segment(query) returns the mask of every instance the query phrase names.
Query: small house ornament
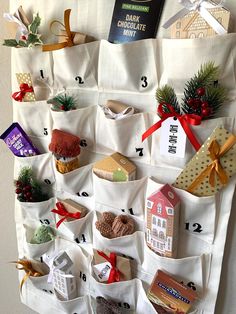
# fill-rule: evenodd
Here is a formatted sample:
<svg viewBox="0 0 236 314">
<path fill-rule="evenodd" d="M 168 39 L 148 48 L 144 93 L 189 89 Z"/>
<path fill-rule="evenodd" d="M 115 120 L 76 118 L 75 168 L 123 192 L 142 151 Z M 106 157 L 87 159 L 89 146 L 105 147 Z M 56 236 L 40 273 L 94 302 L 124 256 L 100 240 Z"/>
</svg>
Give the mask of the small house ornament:
<svg viewBox="0 0 236 314">
<path fill-rule="evenodd" d="M 63 252 L 54 259 L 53 264 L 54 269 L 53 274 L 53 285 L 59 299 L 67 301 L 67 300 L 71 300 L 77 297 L 76 280 L 74 276 L 73 275 L 73 263 L 72 261 L 66 252 Z"/>
<path fill-rule="evenodd" d="M 150 195 L 147 199 L 146 208 L 146 237 L 147 245 L 155 252 L 162 256 L 168 257 L 175 258 L 177 254 L 178 235 L 179 217 L 179 212 L 180 202 L 179 198 L 173 189 L 170 185 L 166 184 L 159 190 Z"/>
</svg>

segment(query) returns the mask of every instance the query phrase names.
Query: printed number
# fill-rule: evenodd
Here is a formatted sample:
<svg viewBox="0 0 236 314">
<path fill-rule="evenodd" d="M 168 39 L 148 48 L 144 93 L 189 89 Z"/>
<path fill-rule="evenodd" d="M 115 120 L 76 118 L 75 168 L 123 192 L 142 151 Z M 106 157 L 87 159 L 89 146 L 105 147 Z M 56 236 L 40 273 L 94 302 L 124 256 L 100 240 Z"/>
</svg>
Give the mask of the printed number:
<svg viewBox="0 0 236 314">
<path fill-rule="evenodd" d="M 86 281 L 86 275 L 80 271 L 80 277 L 85 283 Z"/>
<path fill-rule="evenodd" d="M 42 224 L 50 225 L 50 221 L 47 219 L 41 219 L 40 222 Z"/>
<path fill-rule="evenodd" d="M 85 197 L 89 197 L 89 194 L 86 192 L 80 192 L 82 193 L 78 192 L 77 195 L 77 196 L 82 197 L 82 196 Z"/>
<path fill-rule="evenodd" d="M 44 74 L 42 68 L 40 71 L 40 75 L 43 80 L 44 78 Z"/>
<path fill-rule="evenodd" d="M 119 307 L 127 309 L 130 309 L 130 305 L 128 303 L 124 302 L 125 303 L 120 302 L 118 303 L 117 303 Z"/>
<path fill-rule="evenodd" d="M 87 147 L 88 145 L 85 139 L 82 139 L 80 142 L 80 146 L 83 147 Z"/>
<path fill-rule="evenodd" d="M 49 185 L 51 185 L 52 184 L 50 180 L 49 179 L 45 179 L 44 182 Z"/>
<path fill-rule="evenodd" d="M 86 242 L 86 238 L 84 234 L 81 235 L 81 236 L 74 239 L 76 243 L 82 243 L 80 242 L 85 243 Z"/>
<path fill-rule="evenodd" d="M 198 223 L 194 223 L 193 222 L 192 227 L 196 229 L 191 230 L 196 233 L 201 233 L 203 231 L 202 226 Z M 190 228 L 190 223 L 185 223 L 185 229 L 191 231 Z"/>
<path fill-rule="evenodd" d="M 47 135 L 48 135 L 48 128 L 44 128 L 44 133 L 42 134 Z"/>
<path fill-rule="evenodd" d="M 143 148 L 134 148 L 136 149 L 136 153 L 138 153 L 138 155 L 142 157 L 144 155 L 143 152 Z"/>
<path fill-rule="evenodd" d="M 81 76 L 76 76 L 75 79 L 78 83 L 79 84 L 84 84 L 84 82 Z"/>
<path fill-rule="evenodd" d="M 196 291 L 197 290 L 195 285 L 194 282 L 189 282 L 185 285 L 187 286 L 193 290 Z M 183 280 L 182 282 L 181 280 L 181 284 L 184 284 Z"/>
<path fill-rule="evenodd" d="M 53 291 L 52 290 L 42 289 L 44 292 L 48 293 L 53 294 Z"/>
<path fill-rule="evenodd" d="M 142 83 L 143 82 L 141 86 L 144 88 L 146 88 L 148 86 L 147 77 L 146 76 L 142 76 L 141 79 Z"/>
<path fill-rule="evenodd" d="M 130 211 L 128 212 L 132 215 L 134 215 L 133 209 L 131 208 L 127 209 L 129 210 L 121 209 L 122 212 L 125 212 Z"/>
</svg>

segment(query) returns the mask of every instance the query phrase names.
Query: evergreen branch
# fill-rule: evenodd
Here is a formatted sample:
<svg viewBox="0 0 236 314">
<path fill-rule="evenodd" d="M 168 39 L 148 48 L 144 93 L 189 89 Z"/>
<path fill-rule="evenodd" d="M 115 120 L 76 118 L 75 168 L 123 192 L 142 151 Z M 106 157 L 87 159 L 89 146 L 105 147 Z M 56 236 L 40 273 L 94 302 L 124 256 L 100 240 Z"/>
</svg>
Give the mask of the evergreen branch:
<svg viewBox="0 0 236 314">
<path fill-rule="evenodd" d="M 170 86 L 168 85 L 164 85 L 162 88 L 158 88 L 156 92 L 156 98 L 159 104 L 168 104 L 172 106 L 176 112 L 180 113 L 180 109 L 176 94 L 175 93 L 174 89 Z M 168 111 L 166 107 L 165 109 Z"/>
</svg>

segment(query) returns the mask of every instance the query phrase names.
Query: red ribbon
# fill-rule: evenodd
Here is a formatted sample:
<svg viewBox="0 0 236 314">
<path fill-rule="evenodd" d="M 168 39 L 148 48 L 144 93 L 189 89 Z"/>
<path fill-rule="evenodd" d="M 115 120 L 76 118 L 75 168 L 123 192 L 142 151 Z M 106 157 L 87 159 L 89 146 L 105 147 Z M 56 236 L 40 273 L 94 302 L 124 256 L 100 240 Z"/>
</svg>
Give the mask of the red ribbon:
<svg viewBox="0 0 236 314">
<path fill-rule="evenodd" d="M 57 202 L 56 205 L 57 209 L 52 209 L 51 212 L 55 213 L 61 216 L 65 216 L 59 220 L 56 224 L 56 227 L 59 228 L 59 227 L 64 220 L 68 218 L 80 219 L 81 215 L 81 213 L 80 212 L 72 213 L 68 212 L 65 207 L 61 202 Z"/>
<path fill-rule="evenodd" d="M 167 119 L 171 117 L 174 117 L 178 119 L 182 126 L 189 140 L 194 147 L 197 152 L 199 150 L 201 146 L 198 141 L 194 134 L 189 125 L 200 125 L 201 123 L 201 117 L 197 115 L 193 114 L 186 114 L 182 115 L 176 112 L 172 106 L 168 104 L 160 104 L 158 107 L 158 113 L 161 118 L 161 120 L 156 123 L 152 126 L 145 132 L 143 133 L 142 137 L 142 141 L 143 141 L 153 133 L 160 128 L 163 122 Z M 167 107 L 169 111 L 168 113 L 164 112 L 164 107 Z"/>
<path fill-rule="evenodd" d="M 107 282 L 108 284 L 121 281 L 120 280 L 120 276 L 121 272 L 116 268 L 116 257 L 117 257 L 115 253 L 110 253 L 110 257 L 108 257 L 105 253 L 101 251 L 98 251 L 96 252 L 111 264 L 112 268 L 110 272 L 109 277 Z"/>
<path fill-rule="evenodd" d="M 29 84 L 23 83 L 21 84 L 20 85 L 20 91 L 16 92 L 12 94 L 12 98 L 17 101 L 22 102 L 24 97 L 25 97 L 26 93 L 34 92 L 34 91 L 33 87 L 28 85 Z"/>
</svg>

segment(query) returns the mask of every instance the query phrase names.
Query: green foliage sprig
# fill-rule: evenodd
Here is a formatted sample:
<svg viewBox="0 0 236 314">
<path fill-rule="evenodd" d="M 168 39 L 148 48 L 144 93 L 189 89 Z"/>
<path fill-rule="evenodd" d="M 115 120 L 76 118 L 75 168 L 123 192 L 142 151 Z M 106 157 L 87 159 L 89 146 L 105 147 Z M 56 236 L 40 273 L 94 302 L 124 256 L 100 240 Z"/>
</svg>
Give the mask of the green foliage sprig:
<svg viewBox="0 0 236 314">
<path fill-rule="evenodd" d="M 172 106 L 177 113 L 181 113 L 194 114 L 198 115 L 202 117 L 202 119 L 212 118 L 216 113 L 227 98 L 227 92 L 226 88 L 222 86 L 218 83 L 220 71 L 220 68 L 213 63 L 215 62 L 209 62 L 204 64 L 203 64 L 197 74 L 195 74 L 193 78 L 186 82 L 184 90 L 184 96 L 181 104 L 178 102 L 176 94 L 173 88 L 167 85 L 157 89 L 156 94 L 156 98 L 160 104 L 164 105 L 164 110 L 168 113 L 168 109 L 165 105 L 168 104 Z"/>
<path fill-rule="evenodd" d="M 59 111 L 69 111 L 74 110 L 78 107 L 76 107 L 77 100 L 74 96 L 68 95 L 65 93 L 66 94 L 61 94 L 57 95 L 53 98 L 49 100 L 47 102 L 52 104 L 52 110 Z"/>
</svg>

